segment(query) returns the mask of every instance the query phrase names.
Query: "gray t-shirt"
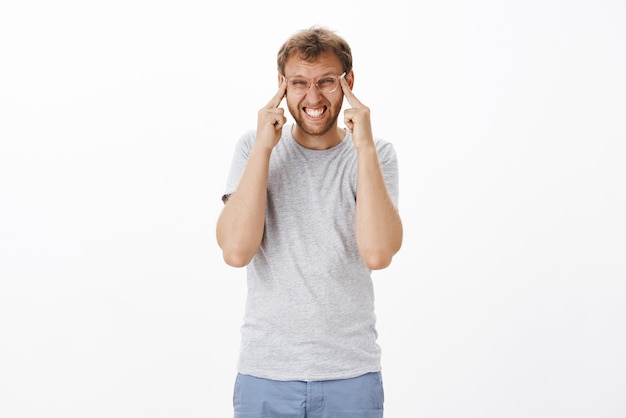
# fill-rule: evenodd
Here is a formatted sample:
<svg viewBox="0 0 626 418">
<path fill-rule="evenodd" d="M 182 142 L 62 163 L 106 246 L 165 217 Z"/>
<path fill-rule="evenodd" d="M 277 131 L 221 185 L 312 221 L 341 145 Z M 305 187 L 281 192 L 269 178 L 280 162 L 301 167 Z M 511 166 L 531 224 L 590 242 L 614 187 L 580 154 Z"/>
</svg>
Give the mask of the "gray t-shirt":
<svg viewBox="0 0 626 418">
<path fill-rule="evenodd" d="M 313 150 L 302 147 L 291 135 L 292 124 L 283 127 L 282 137 L 271 153 L 269 171 L 265 230 L 260 249 L 247 268 L 248 291 L 245 314 L 241 331 L 241 348 L 238 366 L 239 373 L 270 379 L 312 381 L 350 378 L 380 370 L 381 351 L 376 341 L 377 337 L 373 287 L 370 270 L 365 266 L 357 248 L 355 226 L 357 156 L 349 131 L 339 145 L 326 150 Z M 376 146 L 388 192 L 397 208 L 398 199 L 398 165 L 395 150 L 390 143 L 376 138 Z M 224 194 L 234 193 L 255 140 L 255 130 L 242 135 L 237 145 Z"/>
</svg>

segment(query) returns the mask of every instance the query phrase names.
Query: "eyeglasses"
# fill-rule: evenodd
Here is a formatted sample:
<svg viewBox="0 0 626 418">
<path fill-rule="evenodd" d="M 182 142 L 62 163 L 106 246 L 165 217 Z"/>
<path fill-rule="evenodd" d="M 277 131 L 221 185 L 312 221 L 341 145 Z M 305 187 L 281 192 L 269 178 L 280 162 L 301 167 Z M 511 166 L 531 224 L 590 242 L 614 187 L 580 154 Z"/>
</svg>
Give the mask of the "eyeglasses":
<svg viewBox="0 0 626 418">
<path fill-rule="evenodd" d="M 346 73 L 344 71 L 340 76 L 330 75 L 323 76 L 319 78 L 313 83 L 303 77 L 292 77 L 288 78 L 283 76 L 287 83 L 287 89 L 293 93 L 301 95 L 307 93 L 312 84 L 314 84 L 319 90 L 322 93 L 328 94 L 336 91 L 339 85 L 339 80 L 345 77 Z"/>
</svg>

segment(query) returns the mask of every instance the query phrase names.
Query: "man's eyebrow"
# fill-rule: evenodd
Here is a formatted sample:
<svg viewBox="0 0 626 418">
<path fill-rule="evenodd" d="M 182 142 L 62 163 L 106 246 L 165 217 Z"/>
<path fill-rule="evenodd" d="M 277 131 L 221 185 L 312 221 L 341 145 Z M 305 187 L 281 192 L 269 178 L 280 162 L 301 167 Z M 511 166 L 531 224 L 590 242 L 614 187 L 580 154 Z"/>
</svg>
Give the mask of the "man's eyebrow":
<svg viewBox="0 0 626 418">
<path fill-rule="evenodd" d="M 336 76 L 339 77 L 339 75 L 336 75 L 334 71 L 331 70 L 323 74 L 317 76 L 314 78 L 319 78 L 332 75 L 332 76 Z M 303 75 L 299 74 L 294 74 L 296 75 L 285 76 L 288 78 L 292 78 L 296 77 L 301 78 L 308 78 Z"/>
</svg>

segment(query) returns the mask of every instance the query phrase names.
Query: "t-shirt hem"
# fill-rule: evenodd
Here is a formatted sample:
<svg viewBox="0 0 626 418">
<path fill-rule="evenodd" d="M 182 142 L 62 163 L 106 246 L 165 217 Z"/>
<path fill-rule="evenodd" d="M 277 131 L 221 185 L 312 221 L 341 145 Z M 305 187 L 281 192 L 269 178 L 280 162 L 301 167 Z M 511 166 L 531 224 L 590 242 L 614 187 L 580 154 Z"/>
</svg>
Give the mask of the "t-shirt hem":
<svg viewBox="0 0 626 418">
<path fill-rule="evenodd" d="M 381 366 L 363 369 L 347 371 L 342 373 L 317 375 L 311 374 L 293 374 L 273 373 L 265 371 L 240 368 L 238 369 L 238 373 L 255 377 L 260 378 L 278 381 L 323 381 L 348 379 L 358 377 L 370 373 L 381 372 Z"/>
</svg>

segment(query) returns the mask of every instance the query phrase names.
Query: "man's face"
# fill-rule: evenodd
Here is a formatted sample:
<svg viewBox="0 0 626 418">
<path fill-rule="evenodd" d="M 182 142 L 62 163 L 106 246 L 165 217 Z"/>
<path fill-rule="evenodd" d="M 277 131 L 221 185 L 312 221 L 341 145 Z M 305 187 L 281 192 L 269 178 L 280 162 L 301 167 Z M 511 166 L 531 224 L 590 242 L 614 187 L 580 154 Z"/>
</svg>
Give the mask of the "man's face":
<svg viewBox="0 0 626 418">
<path fill-rule="evenodd" d="M 343 101 L 343 92 L 340 85 L 333 93 L 322 93 L 314 83 L 325 76 L 340 76 L 343 72 L 340 60 L 332 53 L 324 53 L 312 62 L 300 60 L 294 55 L 287 60 L 285 66 L 285 75 L 288 80 L 296 78 L 308 81 L 311 85 L 305 92 L 299 93 L 288 87 L 286 96 L 288 109 L 300 129 L 309 135 L 322 135 L 337 127 L 337 121 Z"/>
</svg>

